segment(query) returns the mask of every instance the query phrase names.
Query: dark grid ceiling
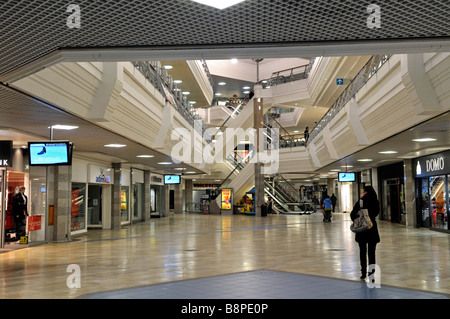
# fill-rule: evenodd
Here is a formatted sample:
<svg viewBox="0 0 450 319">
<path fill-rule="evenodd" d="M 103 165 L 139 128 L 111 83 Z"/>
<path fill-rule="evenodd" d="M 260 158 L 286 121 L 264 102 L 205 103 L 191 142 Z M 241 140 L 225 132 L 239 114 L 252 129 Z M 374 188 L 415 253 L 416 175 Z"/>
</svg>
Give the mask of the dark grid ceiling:
<svg viewBox="0 0 450 319">
<path fill-rule="evenodd" d="M 0 76 L 61 48 L 124 48 L 225 47 L 256 45 L 296 45 L 337 41 L 393 40 L 426 38 L 441 39 L 450 35 L 449 11 L 450 13 L 450 0 L 405 1 L 388 0 L 370 1 L 317 0 L 313 1 L 297 0 L 248 0 L 223 10 L 217 9 L 188 0 L 161 0 L 157 1 L 139 0 L 104 0 L 100 1 L 88 0 L 63 1 L 59 0 L 2 0 L 0 6 Z M 66 8 L 72 3 L 81 7 L 81 29 L 69 29 L 65 23 L 69 15 Z M 381 28 L 367 28 L 367 7 L 373 2 L 381 7 Z"/>
</svg>

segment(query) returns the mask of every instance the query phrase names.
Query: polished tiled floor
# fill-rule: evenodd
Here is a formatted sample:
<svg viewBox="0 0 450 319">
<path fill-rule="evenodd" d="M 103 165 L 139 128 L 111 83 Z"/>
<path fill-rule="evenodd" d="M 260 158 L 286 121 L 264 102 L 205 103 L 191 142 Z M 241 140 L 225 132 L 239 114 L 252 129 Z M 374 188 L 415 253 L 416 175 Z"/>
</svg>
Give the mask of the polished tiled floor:
<svg viewBox="0 0 450 319">
<path fill-rule="evenodd" d="M 92 230 L 68 243 L 53 243 L 7 252 L 0 254 L 0 298 L 186 298 L 313 298 L 447 298 L 450 293 L 450 235 L 423 229 L 415 229 L 384 222 L 379 223 L 381 241 L 377 250 L 377 263 L 380 268 L 380 288 L 369 288 L 359 280 L 359 251 L 353 235 L 349 229 L 350 222 L 348 214 L 335 214 L 332 223 L 323 224 L 321 215 L 301 216 L 270 216 L 258 219 L 253 216 L 176 215 L 172 218 L 154 219 L 115 231 L 105 230 Z M 74 263 L 80 267 L 81 288 L 68 288 L 67 281 L 69 274 L 66 267 Z M 249 295 L 259 289 L 258 285 L 266 284 L 262 278 L 274 284 L 268 285 L 263 295 Z M 240 286 L 231 283 L 248 283 Z"/>
</svg>

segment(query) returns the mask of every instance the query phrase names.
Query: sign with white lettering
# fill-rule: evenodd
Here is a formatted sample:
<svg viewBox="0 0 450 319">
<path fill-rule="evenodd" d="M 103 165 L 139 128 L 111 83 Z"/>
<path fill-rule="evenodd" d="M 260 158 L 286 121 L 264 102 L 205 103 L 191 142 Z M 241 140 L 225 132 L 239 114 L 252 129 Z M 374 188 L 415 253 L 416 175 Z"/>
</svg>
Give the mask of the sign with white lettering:
<svg viewBox="0 0 450 319">
<path fill-rule="evenodd" d="M 13 146 L 13 142 L 11 141 L 0 141 L 0 167 L 11 167 L 12 165 Z"/>
<path fill-rule="evenodd" d="M 413 160 L 413 168 L 415 177 L 419 178 L 422 177 L 426 177 L 439 175 L 450 174 L 450 151 L 445 152 L 419 158 Z"/>
</svg>

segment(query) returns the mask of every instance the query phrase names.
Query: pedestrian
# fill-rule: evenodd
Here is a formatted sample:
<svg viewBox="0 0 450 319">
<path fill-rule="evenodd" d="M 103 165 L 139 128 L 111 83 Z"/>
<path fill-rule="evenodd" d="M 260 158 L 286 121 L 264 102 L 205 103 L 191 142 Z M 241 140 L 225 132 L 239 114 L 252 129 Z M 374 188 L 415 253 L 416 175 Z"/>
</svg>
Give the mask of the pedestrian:
<svg viewBox="0 0 450 319">
<path fill-rule="evenodd" d="M 324 207 L 324 217 L 323 222 L 331 222 L 331 211 L 332 203 L 330 198 L 328 194 L 326 195 L 325 195 L 323 203 Z"/>
<path fill-rule="evenodd" d="M 332 205 L 332 211 L 334 214 L 336 205 L 337 201 L 337 198 L 334 193 L 333 193 L 331 197 L 330 198 Z"/>
<path fill-rule="evenodd" d="M 317 210 L 317 206 L 319 205 L 319 201 L 315 195 L 313 199 L 313 204 L 314 212 L 318 211 Z"/>
<path fill-rule="evenodd" d="M 371 273 L 367 274 L 367 254 L 369 261 L 369 267 L 376 264 L 376 259 L 375 255 L 376 249 L 376 245 L 380 242 L 380 238 L 377 225 L 375 218 L 378 216 L 380 208 L 376 193 L 372 186 L 365 186 L 362 192 L 361 201 L 362 199 L 363 208 L 368 210 L 368 214 L 373 224 L 372 228 L 362 232 L 356 233 L 355 240 L 359 245 L 360 253 L 361 275 L 360 279 L 364 280 L 367 275 L 372 276 L 376 270 L 374 268 Z M 354 206 L 350 216 L 353 222 L 358 216 L 358 211 L 361 209 L 359 199 Z M 373 283 L 374 279 L 372 279 Z"/>
<path fill-rule="evenodd" d="M 306 127 L 304 131 L 305 144 L 308 140 L 309 138 L 309 127 Z"/>
<path fill-rule="evenodd" d="M 267 212 L 268 214 L 272 214 L 272 209 L 273 205 L 272 198 L 269 198 L 268 201 L 267 208 Z"/>
<path fill-rule="evenodd" d="M 28 197 L 24 194 L 26 189 L 24 186 L 20 186 L 18 192 L 14 196 L 12 200 L 12 206 L 15 224 L 16 230 L 16 237 L 25 236 L 25 232 L 26 218 L 28 215 L 27 209 Z"/>
</svg>

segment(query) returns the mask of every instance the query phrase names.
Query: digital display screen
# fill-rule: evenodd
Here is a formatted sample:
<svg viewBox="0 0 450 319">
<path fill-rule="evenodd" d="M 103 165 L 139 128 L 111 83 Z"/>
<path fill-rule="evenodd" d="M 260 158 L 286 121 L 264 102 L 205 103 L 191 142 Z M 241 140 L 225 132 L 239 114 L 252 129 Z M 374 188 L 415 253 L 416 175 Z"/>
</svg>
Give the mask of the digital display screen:
<svg viewBox="0 0 450 319">
<path fill-rule="evenodd" d="M 179 175 L 164 175 L 164 184 L 180 184 L 181 182 L 181 176 Z"/>
<path fill-rule="evenodd" d="M 355 182 L 356 180 L 356 178 L 355 173 L 351 172 L 346 172 L 344 173 L 339 173 L 338 180 L 340 182 Z"/>
<path fill-rule="evenodd" d="M 28 142 L 29 156 L 29 162 L 30 166 L 35 165 L 71 165 L 71 155 L 72 155 L 70 142 L 66 141 L 49 141 L 47 142 Z"/>
</svg>

